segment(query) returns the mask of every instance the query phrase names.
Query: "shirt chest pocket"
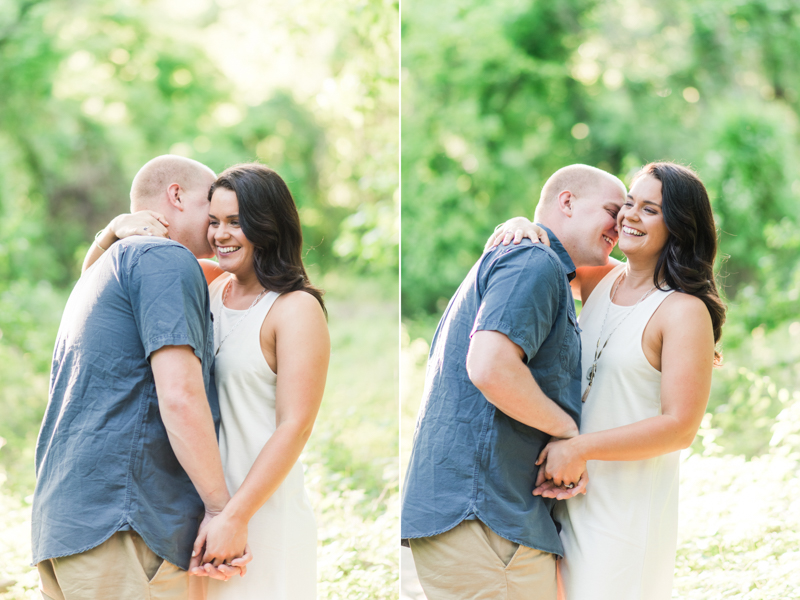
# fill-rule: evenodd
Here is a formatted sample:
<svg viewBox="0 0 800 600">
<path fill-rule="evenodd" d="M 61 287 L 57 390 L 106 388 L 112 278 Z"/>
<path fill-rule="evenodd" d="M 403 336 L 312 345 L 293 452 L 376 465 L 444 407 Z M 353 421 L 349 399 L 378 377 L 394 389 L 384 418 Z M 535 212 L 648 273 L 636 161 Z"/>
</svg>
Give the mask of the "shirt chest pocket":
<svg viewBox="0 0 800 600">
<path fill-rule="evenodd" d="M 580 330 L 575 315 L 567 311 L 567 321 L 564 338 L 562 345 L 560 354 L 561 366 L 568 372 L 572 372 L 574 369 L 579 367 L 580 356 L 581 352 Z"/>
</svg>

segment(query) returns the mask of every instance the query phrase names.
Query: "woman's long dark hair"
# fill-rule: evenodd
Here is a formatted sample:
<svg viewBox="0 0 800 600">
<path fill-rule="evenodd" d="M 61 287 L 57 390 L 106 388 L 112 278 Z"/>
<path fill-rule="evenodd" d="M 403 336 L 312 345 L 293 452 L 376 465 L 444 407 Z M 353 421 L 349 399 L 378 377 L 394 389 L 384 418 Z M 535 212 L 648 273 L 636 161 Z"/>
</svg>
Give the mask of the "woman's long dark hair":
<svg viewBox="0 0 800 600">
<path fill-rule="evenodd" d="M 654 275 L 654 283 L 661 290 L 661 282 L 665 283 L 667 289 L 674 289 L 697 297 L 704 302 L 711 316 L 715 345 L 719 344 L 725 319 L 726 307 L 719 295 L 713 269 L 717 248 L 717 234 L 708 193 L 698 176 L 689 168 L 670 162 L 655 162 L 647 165 L 634 177 L 634 181 L 640 177 L 650 175 L 662 183 L 662 213 L 669 235 L 666 243 L 658 259 Z M 721 364 L 722 354 L 715 347 L 714 364 Z"/>
<path fill-rule="evenodd" d="M 239 219 L 243 234 L 254 247 L 254 263 L 256 276 L 261 285 L 268 290 L 283 293 L 300 290 L 307 292 L 316 298 L 327 316 L 323 298 L 323 291 L 311 285 L 302 261 L 302 232 L 298 212 L 291 193 L 282 178 L 274 171 L 261 164 L 247 163 L 230 167 L 220 174 L 209 190 L 209 202 L 216 188 L 230 189 L 236 194 L 239 208 Z"/>
</svg>

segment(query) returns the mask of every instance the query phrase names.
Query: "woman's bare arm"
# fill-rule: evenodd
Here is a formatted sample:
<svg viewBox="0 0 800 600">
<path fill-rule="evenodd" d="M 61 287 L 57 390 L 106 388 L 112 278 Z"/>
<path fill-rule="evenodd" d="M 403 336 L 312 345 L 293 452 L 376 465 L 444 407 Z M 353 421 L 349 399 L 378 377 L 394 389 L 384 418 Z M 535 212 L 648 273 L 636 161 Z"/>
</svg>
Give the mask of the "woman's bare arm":
<svg viewBox="0 0 800 600">
<path fill-rule="evenodd" d="M 622 262 L 610 256 L 607 265 L 592 267 L 578 267 L 576 270 L 576 276 L 570 283 L 574 299 L 585 303 L 595 288 L 606 275 Z"/>
<path fill-rule="evenodd" d="M 330 353 L 330 341 L 325 317 L 317 300 L 307 292 L 297 291 L 282 295 L 275 303 L 262 327 L 261 343 L 266 355 L 275 361 L 271 366 L 277 374 L 276 401 L 276 429 L 261 451 L 241 486 L 218 518 L 222 518 L 234 537 L 239 530 L 246 530 L 248 522 L 258 509 L 270 498 L 287 476 L 298 459 L 312 431 L 324 390 Z"/>
<path fill-rule="evenodd" d="M 562 481 L 573 482 L 584 468 L 587 460 L 628 461 L 648 459 L 688 447 L 692 443 L 704 414 L 710 392 L 714 353 L 714 340 L 710 315 L 703 302 L 694 296 L 676 292 L 667 298 L 648 324 L 648 329 L 654 326 L 652 334 L 661 339 L 661 398 L 662 414 L 638 422 L 604 431 L 580 435 L 569 440 L 551 442 L 540 456 L 540 461 L 546 460 L 546 476 L 558 486 Z"/>
<path fill-rule="evenodd" d="M 96 237 L 85 257 L 82 268 L 82 274 L 90 267 L 118 240 L 133 235 L 140 235 L 168 237 L 168 228 L 169 224 L 163 215 L 154 211 L 144 210 L 134 213 L 117 215 Z"/>
</svg>

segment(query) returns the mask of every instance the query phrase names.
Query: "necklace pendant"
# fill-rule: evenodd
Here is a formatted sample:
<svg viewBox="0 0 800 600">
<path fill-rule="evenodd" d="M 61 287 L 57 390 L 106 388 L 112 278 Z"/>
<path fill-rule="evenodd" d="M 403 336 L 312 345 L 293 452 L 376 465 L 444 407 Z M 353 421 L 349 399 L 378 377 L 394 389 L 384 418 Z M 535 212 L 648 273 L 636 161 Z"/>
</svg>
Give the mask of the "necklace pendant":
<svg viewBox="0 0 800 600">
<path fill-rule="evenodd" d="M 582 403 L 586 403 L 585 402 L 593 383 L 597 368 L 597 363 L 595 362 L 590 368 L 587 372 L 588 385 L 581 398 Z"/>
<path fill-rule="evenodd" d="M 592 386 L 592 382 L 591 379 L 588 385 L 581 398 L 581 403 L 585 403 L 589 393 Z"/>
</svg>

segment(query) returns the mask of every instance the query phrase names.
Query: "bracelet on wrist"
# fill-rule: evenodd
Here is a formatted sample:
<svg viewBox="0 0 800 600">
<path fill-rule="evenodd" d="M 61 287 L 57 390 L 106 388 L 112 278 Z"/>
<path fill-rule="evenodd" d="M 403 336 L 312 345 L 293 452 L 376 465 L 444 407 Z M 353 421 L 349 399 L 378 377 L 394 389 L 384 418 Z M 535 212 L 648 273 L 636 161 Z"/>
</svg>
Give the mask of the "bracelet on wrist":
<svg viewBox="0 0 800 600">
<path fill-rule="evenodd" d="M 101 246 L 99 242 L 98 243 L 98 238 L 103 234 L 105 233 L 106 229 L 102 229 L 96 233 L 94 240 L 94 244 L 104 252 L 108 250 L 107 249 Z"/>
</svg>

